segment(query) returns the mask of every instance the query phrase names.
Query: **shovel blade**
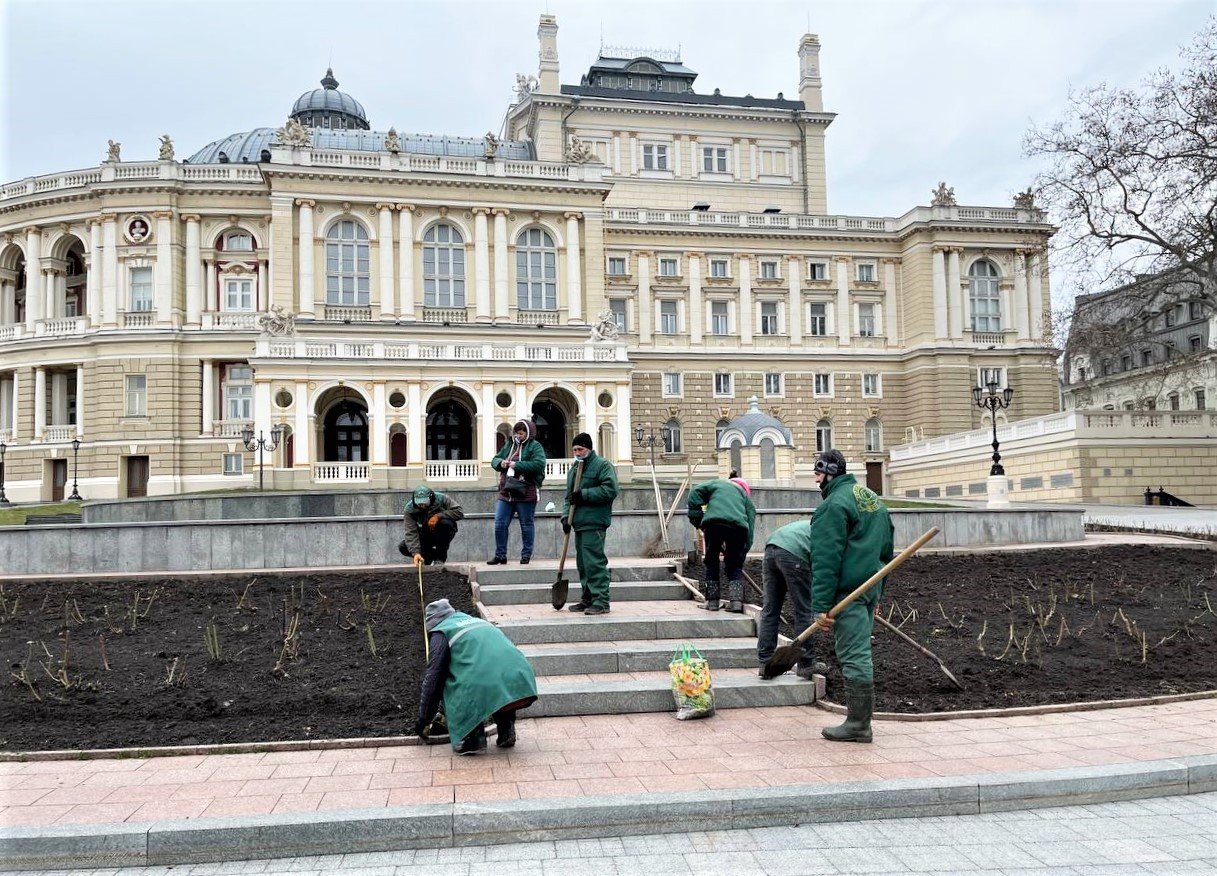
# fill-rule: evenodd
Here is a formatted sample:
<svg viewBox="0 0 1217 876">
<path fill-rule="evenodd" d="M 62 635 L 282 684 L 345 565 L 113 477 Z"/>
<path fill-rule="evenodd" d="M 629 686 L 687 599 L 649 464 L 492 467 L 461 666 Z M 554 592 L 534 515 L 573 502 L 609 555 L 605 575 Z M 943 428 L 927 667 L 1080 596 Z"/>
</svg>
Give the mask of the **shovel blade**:
<svg viewBox="0 0 1217 876">
<path fill-rule="evenodd" d="M 778 677 L 794 668 L 797 664 L 802 654 L 802 647 L 795 645 L 786 645 L 778 648 L 764 665 L 764 679 L 772 679 Z"/>
<path fill-rule="evenodd" d="M 551 588 L 551 605 L 556 610 L 561 610 L 566 605 L 568 596 L 569 586 L 568 580 L 564 578 L 558 578 Z"/>
</svg>

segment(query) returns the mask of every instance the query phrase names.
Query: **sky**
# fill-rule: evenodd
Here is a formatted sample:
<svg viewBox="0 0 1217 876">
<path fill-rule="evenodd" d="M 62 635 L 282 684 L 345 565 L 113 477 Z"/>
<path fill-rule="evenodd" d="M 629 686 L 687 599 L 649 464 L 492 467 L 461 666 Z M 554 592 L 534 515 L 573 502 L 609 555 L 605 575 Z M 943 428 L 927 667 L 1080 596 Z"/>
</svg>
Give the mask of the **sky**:
<svg viewBox="0 0 1217 876">
<path fill-rule="evenodd" d="M 952 186 L 961 205 L 1006 206 L 1030 182 L 1038 166 L 1022 155 L 1023 138 L 1030 124 L 1046 124 L 1062 115 L 1069 89 L 1105 82 L 1131 86 L 1154 69 L 1174 63 L 1179 50 L 1217 9 L 1217 0 L 734 0 L 613 0 L 493 0 L 151 0 L 0 0 L 0 181 L 94 166 L 105 158 L 107 139 L 120 141 L 124 160 L 154 159 L 160 134 L 170 133 L 180 158 L 229 133 L 283 124 L 296 96 L 315 87 L 330 63 L 343 90 L 363 103 L 374 130 L 475 136 L 498 129 L 513 95 L 516 72 L 537 73 L 537 17 L 546 10 L 558 17 L 561 82 L 577 84 L 603 44 L 679 49 L 684 63 L 698 72 L 696 91 L 797 98 L 799 38 L 808 31 L 819 34 L 825 110 L 839 114 L 826 135 L 829 213 L 892 217 L 927 202 L 940 179 Z"/>
</svg>

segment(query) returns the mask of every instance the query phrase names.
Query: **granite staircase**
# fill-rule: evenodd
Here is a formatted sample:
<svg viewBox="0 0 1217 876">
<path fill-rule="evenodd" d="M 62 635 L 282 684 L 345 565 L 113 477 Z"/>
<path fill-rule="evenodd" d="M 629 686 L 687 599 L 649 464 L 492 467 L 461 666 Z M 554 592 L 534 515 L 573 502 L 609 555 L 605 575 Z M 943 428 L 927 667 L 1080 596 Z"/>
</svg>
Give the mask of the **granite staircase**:
<svg viewBox="0 0 1217 876">
<path fill-rule="evenodd" d="M 767 682 L 757 676 L 755 612 L 743 615 L 700 610 L 692 596 L 672 575 L 677 570 L 670 560 L 622 558 L 612 560 L 611 614 L 590 617 L 567 611 L 555 611 L 550 604 L 550 588 L 557 575 L 557 562 L 538 562 L 525 566 L 474 566 L 471 572 L 474 596 L 484 617 L 499 626 L 529 659 L 537 676 L 539 700 L 523 714 L 534 717 L 674 711 L 668 665 L 679 646 L 690 642 L 710 661 L 717 709 L 813 704 L 817 686 L 792 674 Z M 579 598 L 578 572 L 570 565 L 564 575 L 570 582 L 572 602 Z"/>
</svg>

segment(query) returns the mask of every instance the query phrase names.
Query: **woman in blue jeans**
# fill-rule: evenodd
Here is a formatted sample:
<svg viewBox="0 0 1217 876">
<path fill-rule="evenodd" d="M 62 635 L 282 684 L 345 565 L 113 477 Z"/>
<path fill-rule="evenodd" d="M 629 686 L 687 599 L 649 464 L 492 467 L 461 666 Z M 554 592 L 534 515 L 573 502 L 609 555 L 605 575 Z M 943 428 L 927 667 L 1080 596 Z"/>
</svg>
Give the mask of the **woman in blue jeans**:
<svg viewBox="0 0 1217 876">
<path fill-rule="evenodd" d="M 546 456 L 543 448 L 536 438 L 536 425 L 528 420 L 522 420 L 513 426 L 513 437 L 493 458 L 491 465 L 498 475 L 498 496 L 495 508 L 495 552 L 490 565 L 506 564 L 510 522 L 513 516 L 519 516 L 522 539 L 521 564 L 528 564 L 534 547 L 535 529 L 534 519 L 539 489 L 545 477 Z"/>
</svg>

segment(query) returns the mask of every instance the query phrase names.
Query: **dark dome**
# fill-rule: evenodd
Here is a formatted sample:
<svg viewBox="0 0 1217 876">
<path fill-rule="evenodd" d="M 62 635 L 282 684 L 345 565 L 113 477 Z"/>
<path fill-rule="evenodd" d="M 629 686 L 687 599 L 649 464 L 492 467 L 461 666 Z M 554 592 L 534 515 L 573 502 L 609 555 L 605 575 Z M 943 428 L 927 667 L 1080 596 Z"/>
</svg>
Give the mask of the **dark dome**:
<svg viewBox="0 0 1217 876">
<path fill-rule="evenodd" d="M 312 90 L 303 94 L 295 101 L 290 116 L 308 127 L 320 128 L 369 130 L 370 126 L 363 106 L 352 97 L 338 90 L 338 81 L 334 78 L 332 68 L 327 68 L 326 74 L 321 81 L 322 88 Z"/>
</svg>

